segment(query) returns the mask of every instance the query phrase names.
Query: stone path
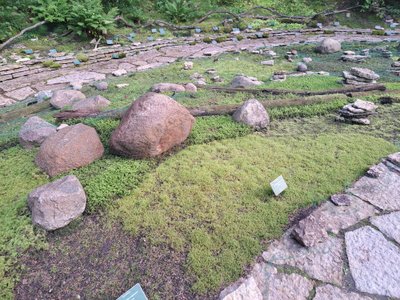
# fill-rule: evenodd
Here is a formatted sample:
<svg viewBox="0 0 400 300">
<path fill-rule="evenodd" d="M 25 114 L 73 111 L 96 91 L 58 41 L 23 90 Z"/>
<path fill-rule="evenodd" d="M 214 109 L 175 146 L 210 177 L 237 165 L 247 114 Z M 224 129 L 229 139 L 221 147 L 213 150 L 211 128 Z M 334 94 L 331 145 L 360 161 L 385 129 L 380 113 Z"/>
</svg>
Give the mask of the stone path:
<svg viewBox="0 0 400 300">
<path fill-rule="evenodd" d="M 33 60 L 17 64 L 0 66 L 0 107 L 10 105 L 28 98 L 41 91 L 64 89 L 72 85 L 85 84 L 98 80 L 102 80 L 117 70 L 125 70 L 129 72 L 137 72 L 159 67 L 174 62 L 179 59 L 191 59 L 206 56 L 213 56 L 228 52 L 247 51 L 251 52 L 259 48 L 284 46 L 302 43 L 316 43 L 328 36 L 332 36 L 341 41 L 358 41 L 365 42 L 400 41 L 400 31 L 395 31 L 391 37 L 371 35 L 371 30 L 353 30 L 335 29 L 335 34 L 324 34 L 324 30 L 311 29 L 300 31 L 271 31 L 268 38 L 255 38 L 254 33 L 244 35 L 244 39 L 240 41 L 235 40 L 233 36 L 229 41 L 213 45 L 202 42 L 203 37 L 181 38 L 151 42 L 140 44 L 134 44 L 124 47 L 116 46 L 105 48 L 95 51 L 88 52 L 89 60 L 78 68 L 73 65 L 74 57 L 70 55 L 55 58 L 56 62 L 60 63 L 61 68 L 56 70 L 44 67 L 42 63 L 50 58 Z M 122 59 L 111 59 L 112 54 L 123 52 L 128 56 Z"/>
<path fill-rule="evenodd" d="M 274 241 L 262 255 L 261 261 L 255 265 L 249 275 L 223 290 L 220 295 L 220 300 L 305 300 L 309 299 L 320 300 L 354 300 L 389 299 L 400 299 L 400 152 L 389 156 L 370 169 L 367 174 L 354 183 L 343 195 L 332 197 L 331 201 L 325 202 L 303 220 L 314 220 L 309 223 L 300 221 L 303 234 L 299 237 L 306 239 L 314 235 L 321 237 L 320 230 L 329 233 L 313 247 L 305 247 L 293 238 L 292 231 L 299 231 L 299 224 L 289 229 L 280 240 Z M 340 198 L 347 201 L 336 201 Z M 314 224 L 319 224 L 318 229 Z"/>
</svg>

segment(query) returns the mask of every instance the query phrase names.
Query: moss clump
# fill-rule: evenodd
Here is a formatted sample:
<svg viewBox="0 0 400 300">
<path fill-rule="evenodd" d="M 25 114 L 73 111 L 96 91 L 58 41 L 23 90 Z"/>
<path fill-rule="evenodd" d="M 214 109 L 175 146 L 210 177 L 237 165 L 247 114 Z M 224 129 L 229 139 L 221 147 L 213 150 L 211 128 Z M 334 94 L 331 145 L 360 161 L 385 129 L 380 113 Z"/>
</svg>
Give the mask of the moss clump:
<svg viewBox="0 0 400 300">
<path fill-rule="evenodd" d="M 328 18 L 326 16 L 319 14 L 321 15 L 316 15 L 312 20 L 316 22 L 314 23 L 318 23 L 327 24 L 328 22 Z"/>
<path fill-rule="evenodd" d="M 203 33 L 208 33 L 213 32 L 213 26 L 210 24 L 204 24 L 206 25 L 202 25 L 200 28 Z"/>
<path fill-rule="evenodd" d="M 245 22 L 241 21 L 236 23 L 235 22 L 235 27 L 240 29 L 242 31 L 246 29 L 247 29 L 247 24 Z"/>
<path fill-rule="evenodd" d="M 381 36 L 385 35 L 385 34 L 384 30 L 373 30 L 372 33 L 372 35 L 377 35 Z"/>
<path fill-rule="evenodd" d="M 204 43 L 211 43 L 212 41 L 213 40 L 209 37 L 205 37 L 203 40 Z"/>
<path fill-rule="evenodd" d="M 237 35 L 236 37 L 238 41 L 240 41 L 244 39 L 245 38 L 241 35 Z"/>
<path fill-rule="evenodd" d="M 262 34 L 263 39 L 264 38 L 269 38 L 269 33 L 265 32 Z"/>
<path fill-rule="evenodd" d="M 192 41 L 188 44 L 192 46 L 193 46 L 197 44 L 196 41 Z"/>
<path fill-rule="evenodd" d="M 244 266 L 251 262 L 262 250 L 262 241 L 279 237 L 287 224 L 289 215 L 298 209 L 322 202 L 332 194 L 341 191 L 348 184 L 364 173 L 366 168 L 375 163 L 382 157 L 394 151 L 397 147 L 384 140 L 358 134 L 323 134 L 318 136 L 274 137 L 265 137 L 254 135 L 189 147 L 168 159 L 144 180 L 138 189 L 118 202 L 115 215 L 133 235 L 146 235 L 146 239 L 155 247 L 170 247 L 176 251 L 186 254 L 186 275 L 194 280 L 193 290 L 198 293 L 217 290 L 225 283 L 235 280 L 240 277 Z M 277 201 L 267 183 L 282 173 L 290 187 Z"/>
<path fill-rule="evenodd" d="M 61 67 L 61 64 L 56 62 L 52 60 L 48 60 L 50 61 L 45 61 L 42 63 L 44 67 L 52 68 L 53 69 L 57 69 Z"/>
<path fill-rule="evenodd" d="M 323 33 L 326 34 L 333 34 L 336 33 L 332 30 L 324 30 Z"/>
<path fill-rule="evenodd" d="M 225 36 L 220 36 L 215 39 L 218 43 L 222 43 L 227 41 L 227 37 Z"/>
<path fill-rule="evenodd" d="M 79 53 L 76 55 L 76 59 L 80 61 L 81 62 L 87 62 L 89 60 L 89 56 L 84 53 Z"/>
<path fill-rule="evenodd" d="M 308 27 L 312 28 L 316 28 L 318 27 L 317 23 L 318 25 L 318 22 L 314 20 L 312 20 L 308 22 L 307 25 Z"/>
<path fill-rule="evenodd" d="M 230 25 L 224 25 L 223 30 L 224 33 L 231 33 L 233 29 L 234 28 Z"/>
</svg>

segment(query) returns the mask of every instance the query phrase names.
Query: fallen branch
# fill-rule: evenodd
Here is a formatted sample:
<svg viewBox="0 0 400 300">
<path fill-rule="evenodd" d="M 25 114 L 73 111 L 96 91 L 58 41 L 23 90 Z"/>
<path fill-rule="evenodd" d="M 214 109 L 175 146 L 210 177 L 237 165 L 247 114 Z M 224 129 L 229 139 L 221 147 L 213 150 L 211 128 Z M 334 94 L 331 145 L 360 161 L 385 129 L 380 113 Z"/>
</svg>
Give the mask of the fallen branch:
<svg viewBox="0 0 400 300">
<path fill-rule="evenodd" d="M 212 15 L 217 14 L 227 14 L 231 16 L 235 19 L 239 21 L 241 19 L 240 15 L 238 15 L 229 11 L 225 10 L 213 10 L 215 11 L 210 11 L 204 16 L 195 22 L 198 24 L 202 23 L 204 21 Z"/>
<path fill-rule="evenodd" d="M 16 39 L 24 34 L 24 33 L 34 29 L 40 26 L 45 24 L 46 22 L 47 21 L 42 21 L 33 25 L 22 30 L 21 32 L 14 36 L 9 39 L 0 45 L 0 51 L 2 51 L 5 47 L 11 43 Z"/>
<path fill-rule="evenodd" d="M 98 46 L 102 38 L 102 37 L 101 35 L 97 41 L 96 40 L 95 46 L 93 50 L 96 51 L 98 48 Z"/>
<path fill-rule="evenodd" d="M 155 25 L 160 27 L 164 27 L 169 29 L 178 31 L 179 30 L 192 30 L 198 27 L 193 25 L 185 26 L 180 26 L 161 20 L 156 20 L 154 21 L 149 22 L 143 27 L 151 27 Z"/>
<path fill-rule="evenodd" d="M 338 14 L 350 11 L 350 10 L 354 10 L 354 9 L 362 7 L 360 5 L 356 5 L 356 6 L 349 7 L 344 9 L 332 11 L 327 11 L 322 13 L 318 13 L 313 16 L 312 18 L 314 18 L 320 15 L 327 16 Z"/>
<path fill-rule="evenodd" d="M 240 93 L 261 94 L 270 94 L 274 95 L 291 94 L 301 96 L 315 96 L 320 95 L 341 94 L 345 94 L 359 92 L 375 91 L 377 90 L 381 91 L 385 91 L 386 89 L 385 85 L 379 84 L 370 84 L 372 85 L 358 86 L 354 86 L 346 88 L 340 89 L 329 90 L 312 92 L 313 91 L 299 91 L 291 90 L 269 89 L 257 89 L 235 88 L 231 88 L 212 86 L 198 86 L 198 88 L 202 89 L 228 93 L 237 93 L 242 92 Z"/>
<path fill-rule="evenodd" d="M 273 14 L 271 17 L 283 18 L 296 19 L 305 19 L 309 17 L 303 16 L 290 16 L 279 13 L 278 11 L 273 8 L 262 6 L 256 6 L 241 14 L 240 15 L 241 17 L 245 16 L 251 12 L 251 11 L 258 10 L 266 10 Z"/>
</svg>

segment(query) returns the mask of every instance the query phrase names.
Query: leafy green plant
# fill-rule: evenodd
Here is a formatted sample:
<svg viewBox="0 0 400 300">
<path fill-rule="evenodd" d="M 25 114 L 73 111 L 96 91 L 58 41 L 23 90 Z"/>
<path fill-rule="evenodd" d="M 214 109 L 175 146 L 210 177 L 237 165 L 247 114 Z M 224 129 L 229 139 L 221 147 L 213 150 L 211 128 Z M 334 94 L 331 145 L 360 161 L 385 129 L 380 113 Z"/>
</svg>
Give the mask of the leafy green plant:
<svg viewBox="0 0 400 300">
<path fill-rule="evenodd" d="M 158 1 L 159 3 L 160 11 L 166 14 L 170 20 L 174 21 L 175 22 L 183 22 L 188 21 L 192 19 L 196 16 L 196 11 L 197 10 L 193 9 L 194 2 L 189 0 L 167 0 L 165 1 Z"/>
<path fill-rule="evenodd" d="M 71 30 L 73 30 L 76 34 L 81 35 L 85 34 L 89 36 L 97 36 L 106 34 L 110 29 L 114 27 L 114 19 L 118 12 L 117 8 L 112 8 L 106 13 L 100 0 L 86 0 L 82 1 L 76 0 L 38 0 L 38 4 L 31 7 L 36 14 L 38 19 L 46 21 L 53 24 L 64 24 Z"/>
<path fill-rule="evenodd" d="M 113 8 L 105 14 L 105 12 L 100 0 L 88 0 L 82 1 L 74 0 L 71 5 L 70 12 L 67 18 L 68 27 L 73 30 L 79 35 L 85 33 L 90 36 L 97 36 L 107 34 L 110 29 L 114 27 L 114 19 L 118 12 L 117 8 Z"/>
</svg>

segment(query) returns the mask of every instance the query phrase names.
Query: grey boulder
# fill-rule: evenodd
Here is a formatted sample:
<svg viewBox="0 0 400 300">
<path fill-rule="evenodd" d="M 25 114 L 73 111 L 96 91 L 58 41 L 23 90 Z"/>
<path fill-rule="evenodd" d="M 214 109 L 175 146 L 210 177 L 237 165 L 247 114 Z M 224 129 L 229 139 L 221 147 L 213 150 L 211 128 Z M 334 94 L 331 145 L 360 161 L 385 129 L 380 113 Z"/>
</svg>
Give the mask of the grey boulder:
<svg viewBox="0 0 400 300">
<path fill-rule="evenodd" d="M 260 102 L 255 99 L 250 99 L 244 103 L 241 107 L 237 109 L 233 115 L 233 119 L 238 122 L 246 124 L 256 129 L 261 129 L 265 128 L 269 125 L 270 121 L 269 116 L 265 108 Z"/>
<path fill-rule="evenodd" d="M 108 83 L 104 81 L 99 81 L 101 82 L 96 82 L 94 83 L 94 87 L 98 90 L 103 91 L 108 89 Z"/>
<path fill-rule="evenodd" d="M 380 78 L 380 76 L 370 69 L 354 67 L 350 69 L 350 73 L 355 76 L 363 78 L 369 80 L 376 80 Z"/>
<path fill-rule="evenodd" d="M 263 83 L 259 81 L 258 82 L 257 78 L 244 76 L 242 75 L 238 75 L 232 80 L 231 85 L 232 88 L 245 88 L 253 86 L 261 85 Z"/>
<path fill-rule="evenodd" d="M 308 69 L 307 65 L 304 63 L 299 63 L 297 66 L 297 71 L 300 72 L 306 72 Z"/>
<path fill-rule="evenodd" d="M 335 39 L 331 38 L 325 38 L 321 43 L 320 45 L 315 48 L 316 52 L 323 54 L 328 54 L 337 52 L 341 51 L 341 43 Z"/>
<path fill-rule="evenodd" d="M 74 103 L 72 106 L 72 110 L 85 111 L 96 111 L 101 110 L 105 108 L 111 104 L 111 102 L 107 99 L 99 95 L 97 96 L 91 97 Z"/>
<path fill-rule="evenodd" d="M 22 147 L 27 149 L 32 148 L 36 146 L 40 146 L 46 138 L 56 132 L 56 126 L 53 125 L 36 116 L 33 116 L 26 121 L 21 128 L 19 132 L 19 140 Z"/>
<path fill-rule="evenodd" d="M 65 108 L 63 107 L 71 106 L 74 102 L 85 99 L 85 95 L 81 92 L 76 90 L 59 90 L 54 92 L 52 97 L 50 101 L 50 104 L 54 107 L 58 109 Z"/>
<path fill-rule="evenodd" d="M 171 83 L 159 83 L 152 86 L 151 91 L 156 93 L 171 92 L 185 92 L 186 90 L 184 86 L 179 84 Z"/>
<path fill-rule="evenodd" d="M 32 222 L 48 231 L 58 229 L 64 227 L 83 213 L 86 206 L 86 196 L 82 186 L 79 181 L 75 176 L 69 175 L 53 182 L 39 187 L 30 193 L 28 197 L 28 205 L 32 215 Z"/>
</svg>

